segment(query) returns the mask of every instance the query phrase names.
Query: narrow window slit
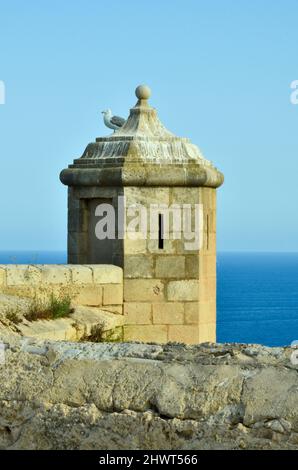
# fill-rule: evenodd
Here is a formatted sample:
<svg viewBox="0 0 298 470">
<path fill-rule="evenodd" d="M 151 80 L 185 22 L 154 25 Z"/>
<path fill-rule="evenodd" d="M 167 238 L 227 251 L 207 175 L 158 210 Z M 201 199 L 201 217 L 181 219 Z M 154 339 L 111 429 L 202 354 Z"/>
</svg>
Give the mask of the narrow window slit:
<svg viewBox="0 0 298 470">
<path fill-rule="evenodd" d="M 163 215 L 161 214 L 159 214 L 159 230 L 158 243 L 158 247 L 159 249 L 163 249 L 164 247 L 164 232 L 163 219 Z"/>
</svg>

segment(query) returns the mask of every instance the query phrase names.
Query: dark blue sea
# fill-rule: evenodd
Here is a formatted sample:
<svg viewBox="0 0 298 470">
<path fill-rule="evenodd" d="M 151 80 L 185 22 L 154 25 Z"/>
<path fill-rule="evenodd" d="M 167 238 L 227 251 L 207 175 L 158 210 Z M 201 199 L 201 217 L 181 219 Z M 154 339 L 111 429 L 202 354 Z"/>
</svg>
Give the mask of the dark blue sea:
<svg viewBox="0 0 298 470">
<path fill-rule="evenodd" d="M 272 346 L 288 345 L 294 340 L 298 340 L 298 253 L 219 253 L 217 259 L 217 342 L 230 342 L 257 343 Z M 29 263 L 48 264 L 55 264 L 66 263 L 66 252 L 15 252 L 0 252 L 0 264 L 13 263 L 25 264 Z"/>
<path fill-rule="evenodd" d="M 294 340 L 298 340 L 298 253 L 218 253 L 217 277 L 217 342 L 231 342 L 257 343 L 272 346 L 288 345 Z"/>
</svg>

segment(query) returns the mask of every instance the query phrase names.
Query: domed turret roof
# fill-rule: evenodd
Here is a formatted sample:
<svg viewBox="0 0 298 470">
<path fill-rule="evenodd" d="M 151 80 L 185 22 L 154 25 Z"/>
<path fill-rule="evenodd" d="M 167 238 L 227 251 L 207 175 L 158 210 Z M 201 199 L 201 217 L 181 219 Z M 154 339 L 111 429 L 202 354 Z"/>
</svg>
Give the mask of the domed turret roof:
<svg viewBox="0 0 298 470">
<path fill-rule="evenodd" d="M 67 169 L 62 171 L 60 178 L 63 183 L 70 186 L 91 186 L 95 185 L 110 186 L 129 185 L 136 186 L 142 185 L 155 186 L 202 186 L 219 187 L 223 181 L 223 175 L 207 160 L 203 156 L 197 146 L 191 143 L 189 139 L 178 137 L 166 129 L 159 119 L 156 110 L 149 105 L 148 100 L 151 94 L 149 87 L 142 85 L 136 88 L 137 103 L 131 110 L 128 118 L 123 125 L 110 136 L 97 138 L 95 142 L 88 144 L 81 158 L 74 160 L 73 164 Z"/>
</svg>

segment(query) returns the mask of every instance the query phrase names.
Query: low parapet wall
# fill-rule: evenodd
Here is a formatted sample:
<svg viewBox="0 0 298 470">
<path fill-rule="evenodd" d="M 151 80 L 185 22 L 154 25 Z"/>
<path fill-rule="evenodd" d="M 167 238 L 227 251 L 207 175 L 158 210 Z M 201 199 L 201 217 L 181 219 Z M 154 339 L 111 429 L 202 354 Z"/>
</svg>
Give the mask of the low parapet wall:
<svg viewBox="0 0 298 470">
<path fill-rule="evenodd" d="M 56 297 L 69 295 L 75 305 L 97 306 L 118 314 L 123 314 L 123 272 L 121 268 L 113 265 L 0 265 L 0 293 L 22 297 L 35 298 L 46 298 L 53 293 Z"/>
<path fill-rule="evenodd" d="M 0 265 L 0 294 L 12 295 L 25 298 L 46 299 L 52 294 L 56 297 L 70 297 L 73 305 L 96 307 L 118 315 L 123 315 L 121 335 L 125 341 L 137 341 L 166 343 L 169 341 L 195 344 L 207 341 L 215 341 L 216 311 L 215 300 L 215 277 L 211 277 L 212 283 L 207 285 L 205 280 L 193 279 L 175 280 L 174 274 L 178 275 L 180 266 L 175 256 L 162 258 L 164 277 L 158 278 L 139 279 L 138 276 L 144 259 L 136 257 L 130 260 L 131 273 L 129 278 L 124 278 L 123 269 L 117 266 L 100 264 L 96 265 Z M 167 262 L 172 269 L 170 273 L 166 273 Z"/>
</svg>

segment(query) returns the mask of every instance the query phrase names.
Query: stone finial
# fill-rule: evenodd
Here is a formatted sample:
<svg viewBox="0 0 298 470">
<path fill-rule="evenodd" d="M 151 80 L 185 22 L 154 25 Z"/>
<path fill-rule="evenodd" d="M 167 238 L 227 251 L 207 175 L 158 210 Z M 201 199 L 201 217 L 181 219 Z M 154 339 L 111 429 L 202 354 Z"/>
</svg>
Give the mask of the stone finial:
<svg viewBox="0 0 298 470">
<path fill-rule="evenodd" d="M 136 88 L 135 92 L 136 96 L 139 100 L 147 100 L 150 98 L 151 94 L 151 89 L 146 85 L 140 85 Z"/>
</svg>

